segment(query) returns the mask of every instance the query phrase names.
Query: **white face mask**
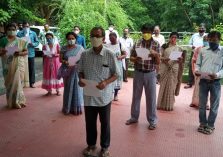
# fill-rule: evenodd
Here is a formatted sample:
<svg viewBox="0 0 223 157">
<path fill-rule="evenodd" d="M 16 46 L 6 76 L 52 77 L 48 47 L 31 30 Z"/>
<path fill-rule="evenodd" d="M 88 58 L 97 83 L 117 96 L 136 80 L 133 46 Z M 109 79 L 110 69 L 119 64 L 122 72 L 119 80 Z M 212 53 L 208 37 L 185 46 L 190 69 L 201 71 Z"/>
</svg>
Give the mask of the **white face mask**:
<svg viewBox="0 0 223 157">
<path fill-rule="evenodd" d="M 98 47 L 102 45 L 103 41 L 103 37 L 98 38 L 96 37 L 92 37 L 90 38 L 91 44 L 93 47 Z"/>
<path fill-rule="evenodd" d="M 69 40 L 67 41 L 68 45 L 73 45 L 77 42 L 76 41 L 74 38 L 73 40 Z"/>
<path fill-rule="evenodd" d="M 15 31 L 7 31 L 7 35 L 10 36 L 16 36 L 17 32 Z"/>
<path fill-rule="evenodd" d="M 112 31 L 115 29 L 113 27 L 109 27 L 109 31 L 113 32 Z"/>
<path fill-rule="evenodd" d="M 74 33 L 78 35 L 80 32 L 81 31 L 75 30 Z"/>
</svg>

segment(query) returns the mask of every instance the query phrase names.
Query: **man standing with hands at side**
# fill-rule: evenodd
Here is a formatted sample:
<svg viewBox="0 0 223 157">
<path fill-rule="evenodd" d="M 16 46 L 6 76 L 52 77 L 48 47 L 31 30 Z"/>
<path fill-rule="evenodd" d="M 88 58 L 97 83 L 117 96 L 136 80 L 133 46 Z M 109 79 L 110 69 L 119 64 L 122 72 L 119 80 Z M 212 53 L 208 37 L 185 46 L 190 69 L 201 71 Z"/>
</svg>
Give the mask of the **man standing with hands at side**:
<svg viewBox="0 0 223 157">
<path fill-rule="evenodd" d="M 97 125 L 97 116 L 99 115 L 101 126 L 101 139 L 100 143 L 101 147 L 100 157 L 110 157 L 110 153 L 109 153 L 108 149 L 110 145 L 110 118 L 111 102 L 113 98 L 113 86 L 112 82 L 116 80 L 120 76 L 120 72 L 117 64 L 117 60 L 113 52 L 102 45 L 105 39 L 105 30 L 101 27 L 95 27 L 91 30 L 90 37 L 91 43 L 93 48 L 91 48 L 83 52 L 79 64 L 79 84 L 81 87 L 85 87 L 85 83 L 84 83 L 83 79 L 90 80 L 98 82 L 97 88 L 100 90 L 100 97 L 90 96 L 84 95 L 84 102 L 86 129 L 87 138 L 87 143 L 88 147 L 83 151 L 83 155 L 88 156 L 96 156 Z"/>
<path fill-rule="evenodd" d="M 186 89 L 191 88 L 193 86 L 194 82 L 194 76 L 192 70 L 192 65 L 191 63 L 194 52 L 194 50 L 198 47 L 204 46 L 203 45 L 203 37 L 207 34 L 205 33 L 206 29 L 204 24 L 200 24 L 198 31 L 198 33 L 193 34 L 189 42 L 189 46 L 190 45 L 192 46 L 192 50 L 189 63 L 189 71 L 188 82 L 186 86 L 183 87 Z"/>
<path fill-rule="evenodd" d="M 208 135 L 210 134 L 214 131 L 215 127 L 215 119 L 216 121 L 219 106 L 221 93 L 221 86 L 220 79 L 223 78 L 223 50 L 220 46 L 219 44 L 221 39 L 221 35 L 218 31 L 213 31 L 208 34 L 209 47 L 205 47 L 201 49 L 196 63 L 195 74 L 196 76 L 200 76 L 199 91 L 199 120 L 200 124 L 197 131 Z M 206 115 L 206 107 L 209 91 L 210 93 L 210 111 L 208 117 Z"/>
</svg>

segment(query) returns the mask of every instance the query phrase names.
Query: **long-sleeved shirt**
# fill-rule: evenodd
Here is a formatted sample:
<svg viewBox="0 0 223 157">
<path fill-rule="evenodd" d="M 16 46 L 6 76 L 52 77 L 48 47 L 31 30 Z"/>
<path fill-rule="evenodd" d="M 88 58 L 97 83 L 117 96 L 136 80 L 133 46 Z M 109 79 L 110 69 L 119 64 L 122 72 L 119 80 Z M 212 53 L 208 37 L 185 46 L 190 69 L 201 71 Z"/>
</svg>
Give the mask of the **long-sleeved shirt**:
<svg viewBox="0 0 223 157">
<path fill-rule="evenodd" d="M 28 35 L 27 37 L 24 31 L 19 31 L 17 34 L 18 37 L 21 38 L 26 38 L 26 39 L 28 43 L 28 56 L 29 58 L 34 57 L 35 57 L 35 46 L 36 48 L 39 44 L 39 41 L 37 36 L 35 32 L 30 30 Z"/>
<path fill-rule="evenodd" d="M 200 73 L 202 74 L 216 74 L 217 76 L 216 80 L 217 79 L 223 78 L 223 49 L 219 46 L 217 50 L 213 51 L 208 47 L 205 47 L 201 49 L 199 55 L 198 53 L 198 58 L 196 62 L 195 72 L 196 71 L 202 72 Z M 201 78 L 207 79 L 211 79 L 204 75 L 201 75 Z"/>
</svg>

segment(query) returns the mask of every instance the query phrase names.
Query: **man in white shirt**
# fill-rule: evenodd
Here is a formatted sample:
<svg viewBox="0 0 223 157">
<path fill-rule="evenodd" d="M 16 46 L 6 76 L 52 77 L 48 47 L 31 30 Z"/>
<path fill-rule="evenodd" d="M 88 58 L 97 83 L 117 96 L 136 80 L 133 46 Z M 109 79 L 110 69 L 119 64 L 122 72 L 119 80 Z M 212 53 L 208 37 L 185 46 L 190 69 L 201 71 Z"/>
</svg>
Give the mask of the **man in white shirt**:
<svg viewBox="0 0 223 157">
<path fill-rule="evenodd" d="M 165 39 L 163 35 L 160 34 L 160 27 L 159 26 L 155 26 L 154 29 L 154 34 L 152 36 L 155 41 L 157 41 L 160 45 L 161 46 L 165 43 Z"/>
<path fill-rule="evenodd" d="M 117 30 L 115 30 L 115 28 L 114 24 L 110 24 L 108 30 L 105 31 L 105 41 L 103 41 L 107 44 L 110 43 L 109 36 L 110 33 L 112 32 L 116 33 L 117 37 L 117 41 L 119 41 L 119 35 Z"/>
<path fill-rule="evenodd" d="M 199 26 L 198 33 L 193 34 L 189 42 L 189 46 L 190 45 L 192 46 L 192 50 L 190 59 L 189 64 L 189 75 L 188 82 L 186 86 L 184 86 L 185 89 L 190 88 L 191 88 L 194 83 L 194 76 L 193 74 L 191 64 L 192 66 L 191 62 L 194 51 L 197 47 L 199 47 L 203 46 L 203 37 L 207 34 L 205 33 L 206 29 L 204 24 L 202 24 Z"/>
<path fill-rule="evenodd" d="M 127 49 L 125 49 L 127 54 L 126 55 L 125 62 L 125 66 L 123 66 L 123 80 L 124 82 L 128 82 L 127 78 L 128 74 L 128 66 L 130 59 L 130 53 L 133 46 L 133 39 L 129 37 L 129 29 L 127 28 L 126 27 L 123 31 L 123 37 L 120 37 L 120 41 L 121 45 L 122 45 Z"/>
</svg>

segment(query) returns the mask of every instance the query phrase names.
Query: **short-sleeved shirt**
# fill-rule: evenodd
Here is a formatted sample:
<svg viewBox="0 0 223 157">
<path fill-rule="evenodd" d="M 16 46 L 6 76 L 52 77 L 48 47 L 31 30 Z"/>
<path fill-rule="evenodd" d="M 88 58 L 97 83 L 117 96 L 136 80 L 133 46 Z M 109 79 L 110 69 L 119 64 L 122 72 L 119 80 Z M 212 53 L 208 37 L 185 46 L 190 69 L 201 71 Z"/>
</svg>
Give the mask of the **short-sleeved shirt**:
<svg viewBox="0 0 223 157">
<path fill-rule="evenodd" d="M 120 43 L 125 46 L 127 54 L 125 55 L 127 55 L 126 58 L 130 58 L 130 54 L 131 50 L 133 47 L 133 39 L 129 37 L 126 38 L 122 37 L 120 39 Z"/>
<path fill-rule="evenodd" d="M 201 37 L 199 33 L 194 33 L 196 34 L 193 34 L 189 42 L 190 45 L 197 47 L 203 46 L 203 37 L 206 35 L 208 35 L 204 33 Z"/>
<path fill-rule="evenodd" d="M 99 83 L 102 81 L 107 79 L 113 75 L 115 75 L 119 77 L 121 75 L 119 70 L 118 67 L 117 60 L 113 52 L 107 48 L 103 47 L 100 53 L 96 54 L 93 49 L 94 48 L 91 48 L 83 52 L 80 60 L 78 65 L 79 69 L 79 72 L 83 73 L 85 79 L 95 81 Z M 103 90 L 100 90 L 100 95 L 102 96 L 98 97 L 88 96 L 84 95 L 84 105 L 87 106 L 95 106 L 100 107 L 108 105 L 112 100 L 113 96 L 113 91 L 114 87 L 113 83 L 109 83 Z"/>
<path fill-rule="evenodd" d="M 160 53 L 160 46 L 158 42 L 153 40 L 151 40 L 150 44 L 147 44 L 146 46 L 146 42 L 142 39 L 140 40 L 136 43 L 135 44 L 132 50 L 131 56 L 133 57 L 137 57 L 136 49 L 139 48 L 145 48 L 149 50 L 153 50 L 157 52 L 158 53 Z M 155 58 L 154 57 L 150 57 L 149 60 L 145 60 L 137 61 L 134 65 L 135 70 L 142 71 L 151 71 L 156 70 L 157 65 L 158 66 L 155 61 Z"/>
</svg>

